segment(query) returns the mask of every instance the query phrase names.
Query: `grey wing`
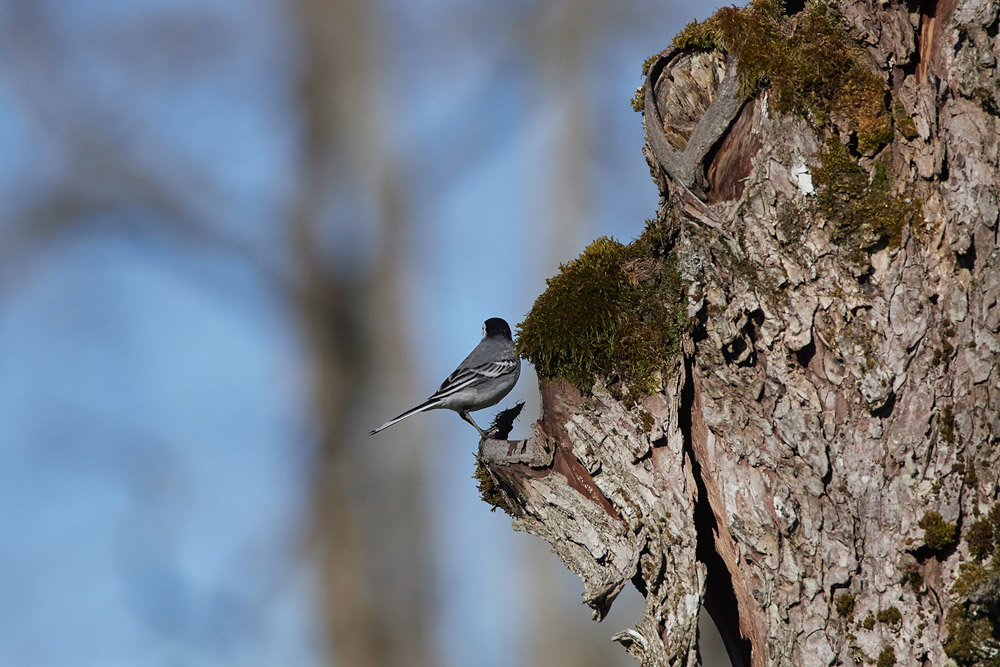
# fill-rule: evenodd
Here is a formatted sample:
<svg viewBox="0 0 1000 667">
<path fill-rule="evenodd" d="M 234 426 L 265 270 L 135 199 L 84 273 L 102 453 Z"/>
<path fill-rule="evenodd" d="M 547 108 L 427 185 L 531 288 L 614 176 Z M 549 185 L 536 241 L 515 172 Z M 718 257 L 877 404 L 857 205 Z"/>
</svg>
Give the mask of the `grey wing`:
<svg viewBox="0 0 1000 667">
<path fill-rule="evenodd" d="M 516 371 L 519 367 L 519 360 L 514 357 L 487 362 L 474 366 L 467 365 L 468 359 L 446 379 L 430 399 L 441 399 L 467 388 L 485 379 L 495 379 Z"/>
</svg>

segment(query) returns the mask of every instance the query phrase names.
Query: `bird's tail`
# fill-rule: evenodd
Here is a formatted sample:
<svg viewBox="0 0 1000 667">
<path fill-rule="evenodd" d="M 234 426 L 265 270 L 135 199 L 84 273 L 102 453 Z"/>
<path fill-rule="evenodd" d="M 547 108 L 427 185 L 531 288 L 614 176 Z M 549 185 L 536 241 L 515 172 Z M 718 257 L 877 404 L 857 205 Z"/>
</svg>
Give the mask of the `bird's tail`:
<svg viewBox="0 0 1000 667">
<path fill-rule="evenodd" d="M 439 398 L 435 397 L 428 400 L 422 404 L 411 409 L 388 421 L 370 432 L 369 436 L 373 435 L 383 430 L 408 417 L 421 412 L 439 407 Z"/>
</svg>

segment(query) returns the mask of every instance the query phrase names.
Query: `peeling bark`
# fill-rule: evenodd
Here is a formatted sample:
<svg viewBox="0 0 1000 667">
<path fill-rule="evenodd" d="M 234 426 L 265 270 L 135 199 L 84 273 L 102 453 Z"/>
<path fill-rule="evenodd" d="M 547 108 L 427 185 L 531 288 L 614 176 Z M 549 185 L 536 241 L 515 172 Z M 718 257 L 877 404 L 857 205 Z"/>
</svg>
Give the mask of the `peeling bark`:
<svg viewBox="0 0 1000 667">
<path fill-rule="evenodd" d="M 666 361 L 661 390 L 629 407 L 598 382 L 584 394 L 555 378 L 542 381 L 543 416 L 526 442 L 484 441 L 480 451 L 514 518 L 514 527 L 543 537 L 585 585 L 585 599 L 599 621 L 629 580 L 647 600 L 643 620 L 615 637 L 645 665 L 685 665 L 697 662 L 697 617 L 702 603 L 713 614 L 735 665 L 833 665 L 895 656 L 897 664 L 946 665 L 949 609 L 980 603 L 987 591 L 964 597 L 953 588 L 970 553 L 967 541 L 946 537 L 951 523 L 957 536 L 998 501 L 1000 478 L 1000 256 L 997 250 L 1000 143 L 1000 6 L 988 0 L 888 3 L 831 2 L 844 29 L 865 48 L 891 95 L 896 132 L 876 155 L 858 155 L 859 167 L 874 174 L 876 162 L 896 175 L 891 187 L 918 202 L 923 223 L 901 228 L 898 240 L 869 244 L 860 255 L 831 240 L 832 223 L 812 211 L 820 156 L 829 136 L 850 145 L 850 129 L 836 117 L 818 127 L 795 115 L 774 113 L 767 90 L 739 99 L 734 75 L 740 64 L 724 54 L 667 49 L 653 61 L 644 92 L 647 159 L 662 196 L 658 222 L 671 234 L 688 293 L 692 330 L 680 358 Z"/>
</svg>

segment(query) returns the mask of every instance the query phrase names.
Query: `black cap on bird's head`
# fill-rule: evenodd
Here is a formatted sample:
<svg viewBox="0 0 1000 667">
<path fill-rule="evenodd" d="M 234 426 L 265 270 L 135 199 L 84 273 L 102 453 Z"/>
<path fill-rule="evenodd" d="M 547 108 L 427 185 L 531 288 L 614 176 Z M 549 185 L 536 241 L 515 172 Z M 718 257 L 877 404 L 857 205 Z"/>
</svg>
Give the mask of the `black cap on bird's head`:
<svg viewBox="0 0 1000 667">
<path fill-rule="evenodd" d="M 485 321 L 483 325 L 483 336 L 491 338 L 502 338 L 509 341 L 512 340 L 511 330 L 507 322 L 501 318 L 490 318 Z"/>
</svg>

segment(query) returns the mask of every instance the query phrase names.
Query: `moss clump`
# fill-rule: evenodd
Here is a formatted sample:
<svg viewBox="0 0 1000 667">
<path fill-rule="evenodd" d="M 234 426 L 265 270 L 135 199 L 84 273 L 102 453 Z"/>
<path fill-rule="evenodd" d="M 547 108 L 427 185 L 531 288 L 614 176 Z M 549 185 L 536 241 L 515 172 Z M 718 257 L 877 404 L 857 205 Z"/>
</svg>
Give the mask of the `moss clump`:
<svg viewBox="0 0 1000 667">
<path fill-rule="evenodd" d="M 980 561 L 991 556 L 996 546 L 993 541 L 993 530 L 988 521 L 981 519 L 970 525 L 963 538 L 969 547 L 969 552 L 976 560 Z"/>
<path fill-rule="evenodd" d="M 1000 504 L 995 504 L 984 517 L 974 522 L 965 532 L 964 539 L 968 546 L 971 555 L 980 562 L 996 553 L 1000 552 Z"/>
<path fill-rule="evenodd" d="M 833 242 L 855 253 L 860 253 L 884 243 L 891 247 L 899 245 L 903 226 L 912 225 L 920 219 L 920 202 L 914 198 L 892 193 L 889 179 L 883 166 L 877 162 L 870 176 L 838 139 L 831 137 L 826 141 L 826 148 L 820 155 L 820 165 L 814 169 L 813 176 L 817 186 L 815 206 L 822 217 L 831 223 L 830 237 Z"/>
<path fill-rule="evenodd" d="M 967 562 L 959 564 L 959 575 L 953 584 L 952 591 L 956 596 L 966 598 L 982 584 L 987 581 L 996 573 L 998 568 L 993 564 L 984 564 L 980 562 Z"/>
<path fill-rule="evenodd" d="M 647 76 L 649 73 L 653 64 L 659 56 L 661 54 L 657 53 L 650 56 L 643 62 L 641 70 L 642 76 Z"/>
<path fill-rule="evenodd" d="M 869 613 L 861 624 L 865 630 L 872 630 L 875 625 L 875 617 L 870 611 Z"/>
<path fill-rule="evenodd" d="M 880 610 L 877 615 L 877 620 L 881 623 L 892 626 L 900 625 L 901 619 L 901 614 L 898 608 L 894 606 Z"/>
<path fill-rule="evenodd" d="M 897 101 L 892 104 L 893 117 L 895 128 L 908 140 L 913 140 L 919 136 L 915 123 L 912 118 L 908 116 L 900 103 Z"/>
<path fill-rule="evenodd" d="M 956 604 L 949 607 L 944 624 L 949 635 L 944 645 L 946 654 L 962 667 L 1000 667 L 1000 660 L 997 656 L 1000 652 L 1000 642 L 993 636 L 994 628 L 990 618 L 983 616 L 973 616 L 965 605 Z"/>
<path fill-rule="evenodd" d="M 625 276 L 625 264 L 638 258 L 625 246 L 611 238 L 601 237 L 588 246 L 580 257 L 560 267 L 560 274 L 548 279 L 546 291 L 538 297 L 524 322 L 518 325 L 517 349 L 521 355 L 531 360 L 540 374 L 549 377 L 563 377 L 581 389 L 587 389 L 596 375 L 611 369 L 610 350 L 622 325 L 622 306 L 630 301 L 630 288 Z"/>
<path fill-rule="evenodd" d="M 940 418 L 940 433 L 942 438 L 946 443 L 951 444 L 954 442 L 954 426 L 955 426 L 953 410 L 952 406 L 946 405 L 943 409 Z"/>
<path fill-rule="evenodd" d="M 675 47 L 705 50 L 718 49 L 734 55 L 738 59 L 740 93 L 746 97 L 769 84 L 774 108 L 778 113 L 792 113 L 812 120 L 817 127 L 827 124 L 834 113 L 847 120 L 848 131 L 856 135 L 858 148 L 864 154 L 872 154 L 891 140 L 893 131 L 893 117 L 887 105 L 887 87 L 861 47 L 851 39 L 826 7 L 820 3 L 811 3 L 792 19 L 786 15 L 781 2 L 774 0 L 754 0 L 746 8 L 724 7 L 704 22 L 691 22 L 674 40 Z"/>
<path fill-rule="evenodd" d="M 876 662 L 877 667 L 893 667 L 896 663 L 896 658 L 893 646 L 885 646 L 881 651 Z"/>
<path fill-rule="evenodd" d="M 948 608 L 944 624 L 948 634 L 944 646 L 946 654 L 962 667 L 1000 667 L 1000 561 L 995 557 L 987 566 L 980 562 L 962 563 L 959 567 L 959 575 L 952 588 L 952 593 L 960 600 Z"/>
<path fill-rule="evenodd" d="M 483 501 L 490 505 L 492 512 L 499 508 L 509 515 L 514 517 L 514 515 L 503 493 L 497 485 L 486 464 L 482 457 L 476 454 L 476 465 L 473 477 L 478 483 L 477 486 Z"/>
<path fill-rule="evenodd" d="M 656 376 L 666 361 L 678 354 L 680 340 L 686 321 L 686 302 L 674 255 L 665 253 L 657 228 L 653 226 L 628 247 L 608 237 L 597 238 L 577 259 L 561 266 L 559 274 L 547 280 L 547 289 L 537 299 L 524 321 L 518 327 L 517 349 L 520 355 L 530 360 L 541 376 L 563 378 L 583 391 L 588 391 L 598 378 L 603 378 L 609 388 L 620 384 L 632 398 L 656 390 Z"/>
<path fill-rule="evenodd" d="M 849 619 L 853 617 L 855 606 L 855 599 L 853 595 L 848 593 L 844 593 L 837 597 L 835 604 L 837 613 L 838 615 Z"/>
<path fill-rule="evenodd" d="M 974 461 L 970 459 L 967 463 L 963 482 L 967 487 L 975 488 L 978 484 L 978 475 Z"/>
<path fill-rule="evenodd" d="M 851 64 L 844 80 L 832 102 L 831 109 L 834 113 L 842 113 L 849 119 L 850 129 L 855 134 L 858 152 L 863 155 L 873 155 L 892 140 L 893 136 L 892 120 L 886 105 L 887 92 L 885 84 L 870 67 L 855 59 Z"/>
<path fill-rule="evenodd" d="M 918 524 L 924 531 L 924 543 L 935 552 L 939 552 L 949 548 L 957 542 L 957 528 L 955 523 L 945 522 L 940 514 L 935 511 L 929 511 L 923 516 Z"/>
<path fill-rule="evenodd" d="M 674 45 L 679 48 L 706 50 L 718 49 L 735 55 L 739 62 L 739 75 L 740 93 L 745 96 L 752 94 L 771 78 L 775 66 L 771 59 L 784 54 L 782 46 L 782 28 L 786 20 L 781 3 L 774 0 L 755 0 L 744 8 L 724 7 L 704 22 L 692 21 L 674 40 Z"/>
<path fill-rule="evenodd" d="M 855 134 L 859 151 L 863 154 L 873 154 L 892 139 L 892 120 L 887 104 L 887 87 L 862 48 L 850 38 L 832 14 L 820 3 L 812 3 L 802 12 L 793 34 L 786 47 L 788 55 L 779 62 L 781 66 L 774 77 L 775 109 L 780 112 L 791 112 L 804 117 L 811 117 L 817 126 L 826 124 L 834 113 L 846 118 L 848 131 Z"/>
<path fill-rule="evenodd" d="M 653 415 L 644 409 L 639 412 L 640 422 L 644 432 L 648 434 L 651 432 L 655 422 Z"/>
<path fill-rule="evenodd" d="M 640 113 L 644 111 L 644 87 L 638 87 L 629 103 L 633 111 Z"/>
<path fill-rule="evenodd" d="M 779 206 L 776 221 L 776 228 L 779 242 L 784 246 L 793 246 L 800 245 L 804 233 L 808 226 L 808 219 L 806 208 L 791 202 L 782 202 Z"/>
<path fill-rule="evenodd" d="M 904 571 L 902 582 L 909 584 L 915 595 L 919 595 L 924 582 L 923 576 L 919 566 L 917 564 L 911 563 Z"/>
<path fill-rule="evenodd" d="M 896 124 L 904 136 L 916 136 L 913 120 L 906 116 L 898 102 L 892 104 L 889 88 L 865 50 L 848 35 L 835 15 L 821 2 L 809 2 L 801 12 L 789 17 L 778 0 L 754 0 L 746 8 L 725 7 L 703 22 L 691 22 L 674 40 L 675 47 L 706 50 L 719 49 L 737 57 L 740 93 L 747 96 L 769 86 L 771 104 L 776 112 L 795 114 L 810 121 L 816 130 L 832 125 L 849 146 L 831 136 L 812 177 L 817 186 L 817 199 L 812 212 L 831 222 L 831 240 L 847 249 L 855 264 L 864 261 L 864 252 L 884 243 L 894 247 L 900 242 L 902 229 L 909 224 L 920 230 L 920 203 L 916 197 L 892 193 L 892 181 L 883 164 L 876 164 L 870 175 L 857 161 L 857 156 L 874 156 L 892 140 Z"/>
</svg>

